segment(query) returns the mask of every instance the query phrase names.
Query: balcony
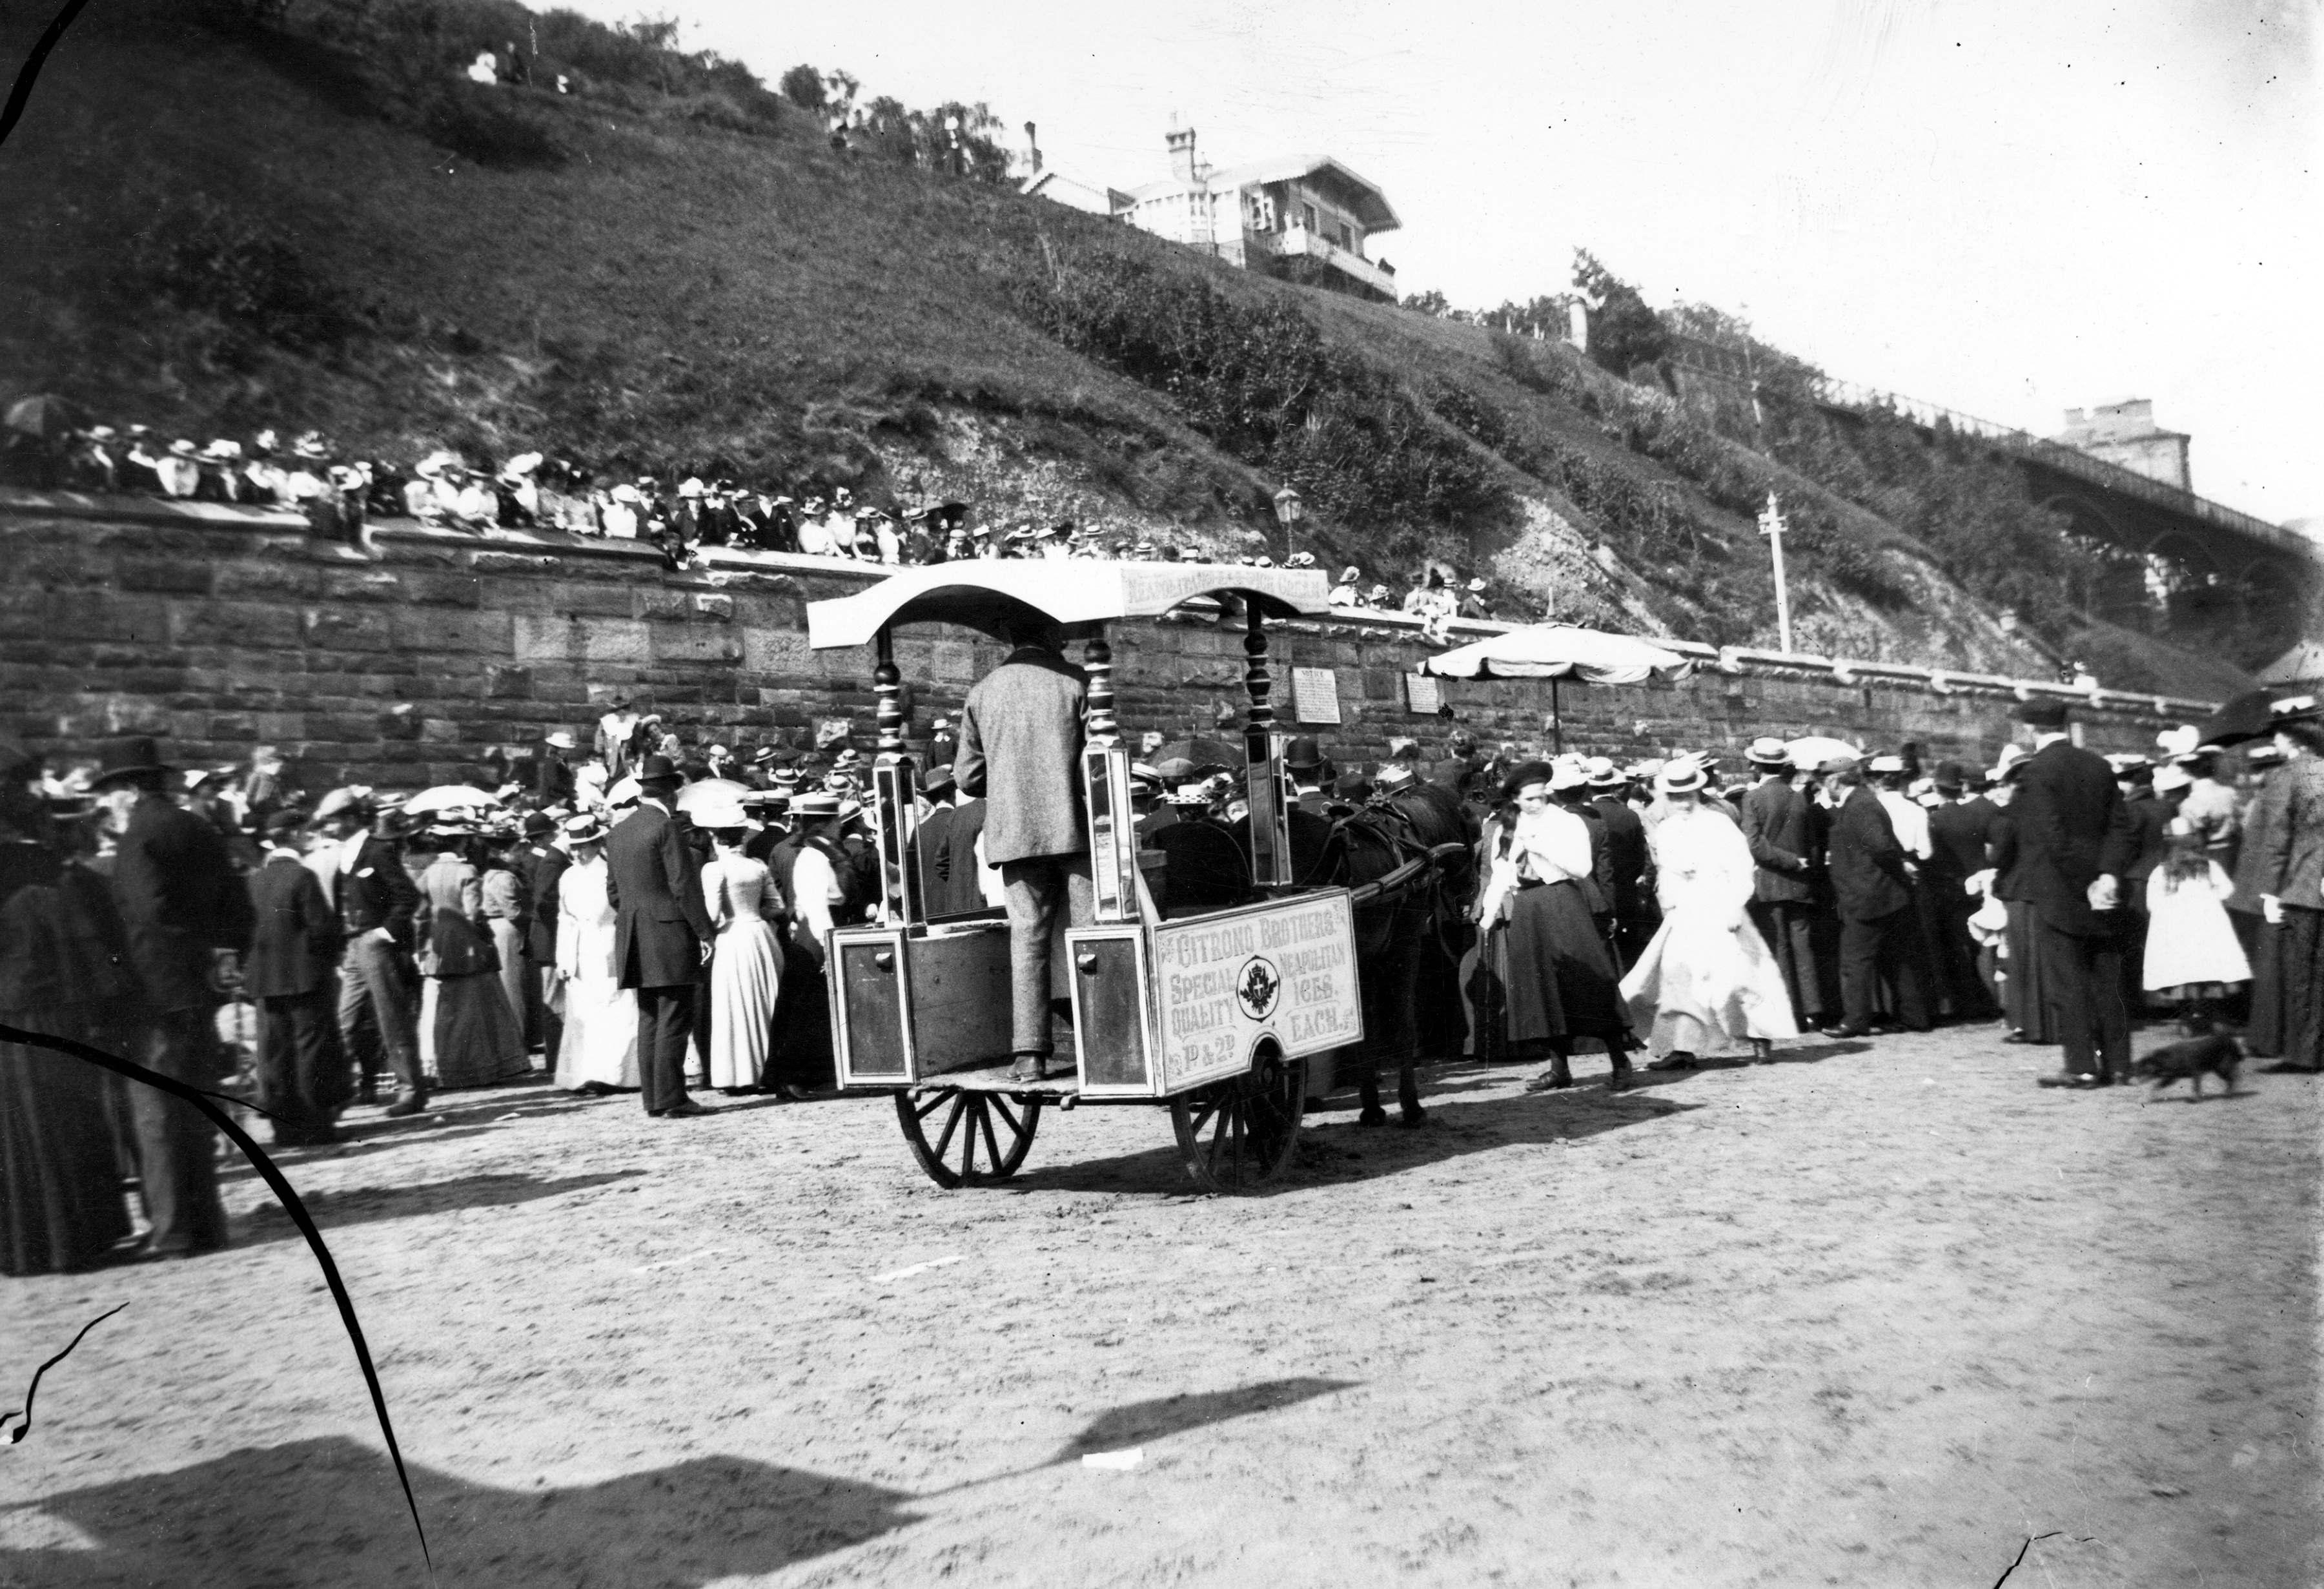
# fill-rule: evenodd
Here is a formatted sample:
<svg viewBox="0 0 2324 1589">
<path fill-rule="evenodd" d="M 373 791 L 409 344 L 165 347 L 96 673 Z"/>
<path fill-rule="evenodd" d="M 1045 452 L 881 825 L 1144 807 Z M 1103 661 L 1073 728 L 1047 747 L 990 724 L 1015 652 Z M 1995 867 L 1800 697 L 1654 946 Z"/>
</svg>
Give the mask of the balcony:
<svg viewBox="0 0 2324 1589">
<path fill-rule="evenodd" d="M 1356 252 L 1345 248 L 1305 227 L 1295 226 L 1278 233 L 1246 233 L 1246 248 L 1272 254 L 1279 257 L 1305 257 L 1322 261 L 1392 301 L 1397 297 L 1395 277 Z"/>
</svg>

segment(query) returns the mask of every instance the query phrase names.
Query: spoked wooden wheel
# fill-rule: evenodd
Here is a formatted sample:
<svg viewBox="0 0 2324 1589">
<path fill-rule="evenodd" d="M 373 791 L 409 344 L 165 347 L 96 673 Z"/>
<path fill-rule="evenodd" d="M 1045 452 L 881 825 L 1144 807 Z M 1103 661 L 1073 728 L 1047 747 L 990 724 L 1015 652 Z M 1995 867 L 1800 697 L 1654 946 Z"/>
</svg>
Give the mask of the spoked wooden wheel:
<svg viewBox="0 0 2324 1589">
<path fill-rule="evenodd" d="M 1171 1099 L 1171 1111 L 1177 1141 L 1189 1176 L 1205 1190 L 1231 1193 L 1247 1192 L 1273 1178 L 1289 1163 L 1305 1107 L 1305 1061 L 1286 1061 L 1268 1048 L 1250 1072 Z"/>
<path fill-rule="evenodd" d="M 932 1180 L 946 1189 L 1007 1179 L 1019 1169 L 1033 1141 L 1042 1105 L 1039 1096 L 948 1088 L 919 1095 L 900 1092 L 894 1095 L 899 1119 L 917 1161 Z"/>
</svg>

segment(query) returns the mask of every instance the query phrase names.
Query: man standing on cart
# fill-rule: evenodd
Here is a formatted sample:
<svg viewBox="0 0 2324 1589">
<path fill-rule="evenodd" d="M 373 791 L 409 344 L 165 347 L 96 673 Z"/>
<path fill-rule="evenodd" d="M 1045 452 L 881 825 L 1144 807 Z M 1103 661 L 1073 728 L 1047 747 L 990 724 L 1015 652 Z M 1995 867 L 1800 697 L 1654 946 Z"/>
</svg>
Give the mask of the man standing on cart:
<svg viewBox="0 0 2324 1589">
<path fill-rule="evenodd" d="M 1013 650 L 999 667 L 972 688 L 964 704 L 954 776 L 959 790 L 987 802 L 982 830 L 986 864 L 1001 871 L 1010 931 L 1012 1003 L 1012 1080 L 1040 1080 L 1051 1074 L 1053 1002 L 1065 991 L 1056 975 L 1066 965 L 1062 929 L 1090 919 L 1093 893 L 1079 769 L 1086 710 L 1086 675 L 1062 655 L 1060 632 L 1047 620 L 1028 618 L 1009 628 Z"/>
</svg>

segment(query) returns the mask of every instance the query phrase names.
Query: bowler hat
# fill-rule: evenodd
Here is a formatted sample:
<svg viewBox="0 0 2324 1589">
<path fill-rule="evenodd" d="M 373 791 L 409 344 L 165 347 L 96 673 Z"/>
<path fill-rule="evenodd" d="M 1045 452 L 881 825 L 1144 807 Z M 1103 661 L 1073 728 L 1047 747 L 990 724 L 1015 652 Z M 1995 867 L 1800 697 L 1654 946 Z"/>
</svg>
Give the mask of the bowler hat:
<svg viewBox="0 0 2324 1589">
<path fill-rule="evenodd" d="M 674 783 L 680 781 L 681 775 L 672 758 L 655 752 L 642 758 L 634 775 L 635 780 L 641 786 L 656 783 Z"/>
<path fill-rule="evenodd" d="M 521 831 L 526 837 L 534 837 L 552 833 L 556 825 L 552 818 L 539 810 L 525 815 L 521 823 Z"/>
<path fill-rule="evenodd" d="M 2069 707 L 2065 701 L 2037 697 L 2022 704 L 2015 714 L 2018 722 L 2038 729 L 2052 730 L 2062 729 L 2069 720 Z"/>
<path fill-rule="evenodd" d="M 1933 782 L 1939 790 L 1956 791 L 1963 788 L 1966 782 L 1966 770 L 1960 761 L 1946 760 L 1938 762 L 1933 774 Z"/>
<path fill-rule="evenodd" d="M 1321 767 L 1323 761 L 1317 740 L 1313 736 L 1303 735 L 1292 738 L 1287 744 L 1284 759 L 1286 766 L 1295 769 L 1310 769 Z"/>
<path fill-rule="evenodd" d="M 1333 784 L 1333 794 L 1337 799 L 1351 802 L 1360 802 L 1369 798 L 1373 790 L 1373 783 L 1360 771 L 1351 771 L 1342 775 Z"/>
<path fill-rule="evenodd" d="M 930 769 L 922 786 L 922 791 L 932 799 L 939 799 L 953 792 L 955 787 L 955 774 L 951 764 L 944 764 Z"/>
<path fill-rule="evenodd" d="M 173 771 L 175 768 L 161 760 L 154 739 L 144 735 L 117 741 L 107 747 L 99 767 L 91 781 L 93 789 L 102 789 L 108 783 L 123 778 Z"/>
</svg>

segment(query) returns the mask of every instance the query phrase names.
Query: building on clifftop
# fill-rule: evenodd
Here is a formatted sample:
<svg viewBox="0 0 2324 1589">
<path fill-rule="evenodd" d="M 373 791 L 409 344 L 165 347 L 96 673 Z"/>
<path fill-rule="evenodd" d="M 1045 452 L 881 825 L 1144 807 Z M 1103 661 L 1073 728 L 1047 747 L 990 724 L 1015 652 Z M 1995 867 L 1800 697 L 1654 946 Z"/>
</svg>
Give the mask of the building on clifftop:
<svg viewBox="0 0 2324 1589">
<path fill-rule="evenodd" d="M 1398 296 L 1392 264 L 1366 256 L 1367 240 L 1402 224 L 1380 189 L 1331 155 L 1298 155 L 1216 170 L 1198 159 L 1193 128 L 1167 133 L 1172 177 L 1130 191 L 1120 215 L 1134 226 L 1215 255 L 1231 264 L 1357 296 L 1393 302 Z"/>
<path fill-rule="evenodd" d="M 2191 491 L 2189 455 L 2190 435 L 2159 429 L 2153 418 L 2153 400 L 2138 399 L 2066 411 L 2066 429 L 2052 439 L 2060 444 L 2184 491 Z"/>
</svg>

